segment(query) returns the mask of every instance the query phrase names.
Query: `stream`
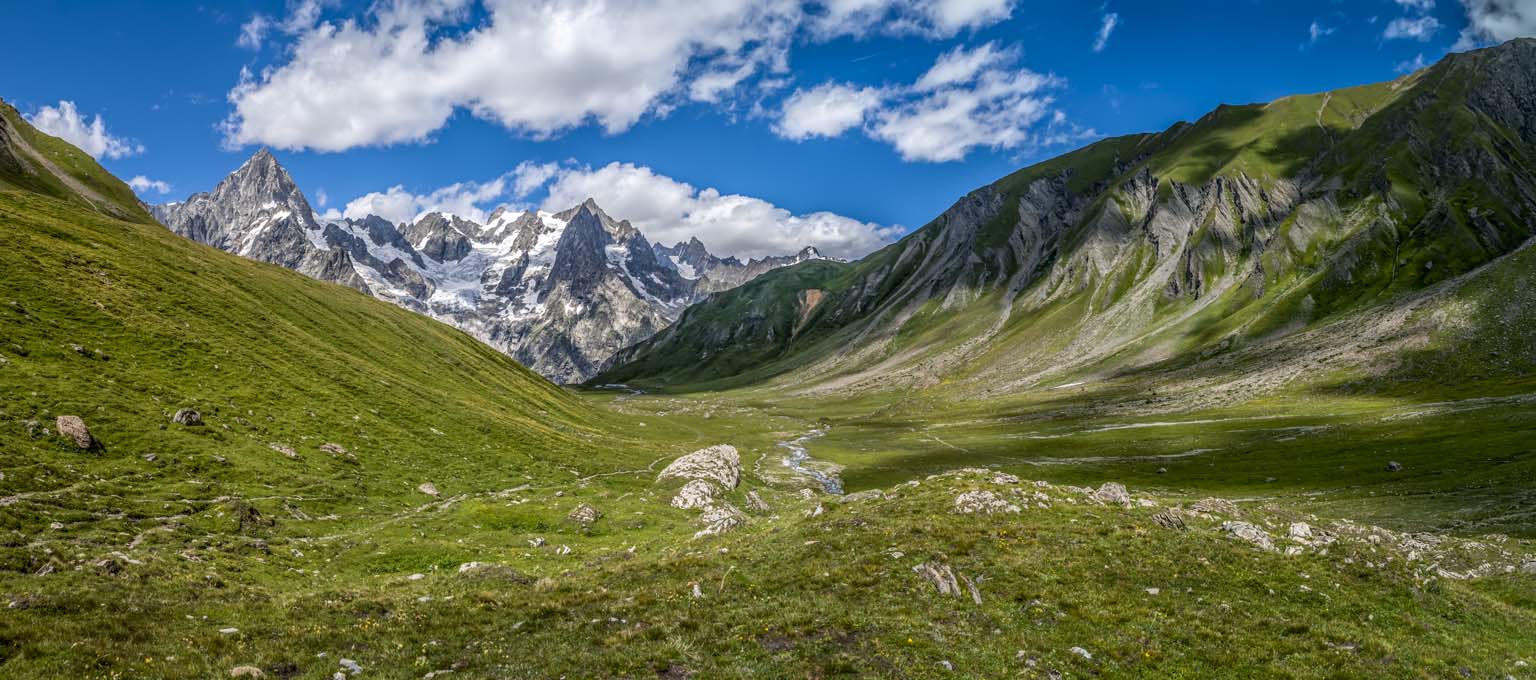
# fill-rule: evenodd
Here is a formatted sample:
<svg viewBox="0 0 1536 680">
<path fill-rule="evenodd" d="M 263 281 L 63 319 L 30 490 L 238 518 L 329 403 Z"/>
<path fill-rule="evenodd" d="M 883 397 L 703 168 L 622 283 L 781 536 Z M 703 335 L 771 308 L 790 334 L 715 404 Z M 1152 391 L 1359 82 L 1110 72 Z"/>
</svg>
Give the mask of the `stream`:
<svg viewBox="0 0 1536 680">
<path fill-rule="evenodd" d="M 809 441 L 825 435 L 825 429 L 815 429 L 795 439 L 776 442 L 778 446 L 790 452 L 783 459 L 783 464 L 797 473 L 815 480 L 829 494 L 840 495 L 844 493 L 840 479 L 835 474 L 816 469 L 807 463 L 813 463 L 805 445 Z"/>
</svg>

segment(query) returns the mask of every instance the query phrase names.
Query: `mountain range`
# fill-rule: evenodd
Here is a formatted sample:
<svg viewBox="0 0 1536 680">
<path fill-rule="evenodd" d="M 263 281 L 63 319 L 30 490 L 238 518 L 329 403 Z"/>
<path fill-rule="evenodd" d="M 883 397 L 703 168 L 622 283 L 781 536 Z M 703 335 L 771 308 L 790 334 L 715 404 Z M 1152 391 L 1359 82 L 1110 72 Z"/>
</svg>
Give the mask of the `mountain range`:
<svg viewBox="0 0 1536 680">
<path fill-rule="evenodd" d="M 1465 275 L 1508 258 L 1536 232 L 1536 39 L 1520 39 L 1495 48 L 1448 56 L 1435 66 L 1387 82 L 1242 106 L 1222 106 L 1192 123 L 1181 122 L 1161 132 L 1111 138 L 1017 172 L 968 194 L 941 215 L 898 242 L 853 264 L 813 263 L 780 270 L 690 308 L 677 324 L 615 357 L 615 366 L 594 381 L 687 389 L 774 381 L 810 391 L 920 389 L 944 384 L 977 396 L 1109 379 L 1148 369 L 1186 370 L 1194 386 L 1229 385 L 1247 391 L 1283 383 L 1319 367 L 1389 373 L 1402 365 L 1405 346 L 1425 346 L 1449 326 L 1493 333 L 1500 329 L 1454 308 L 1436 307 L 1436 295 L 1471 284 Z"/>
<path fill-rule="evenodd" d="M 811 246 L 794 255 L 741 261 L 713 256 L 697 238 L 673 247 L 652 244 L 627 221 L 613 219 L 591 200 L 557 213 L 497 208 L 483 224 L 452 214 L 431 211 L 399 225 L 372 214 L 359 219 L 321 220 L 292 178 L 271 152 L 263 148 L 210 192 L 196 194 L 181 202 L 152 206 L 152 214 L 175 233 L 231 253 L 293 269 L 317 279 L 341 284 L 446 322 L 464 330 L 555 382 L 579 382 L 592 376 L 617 351 L 646 338 L 673 322 L 689 304 L 739 285 L 774 268 L 823 257 Z"/>
</svg>

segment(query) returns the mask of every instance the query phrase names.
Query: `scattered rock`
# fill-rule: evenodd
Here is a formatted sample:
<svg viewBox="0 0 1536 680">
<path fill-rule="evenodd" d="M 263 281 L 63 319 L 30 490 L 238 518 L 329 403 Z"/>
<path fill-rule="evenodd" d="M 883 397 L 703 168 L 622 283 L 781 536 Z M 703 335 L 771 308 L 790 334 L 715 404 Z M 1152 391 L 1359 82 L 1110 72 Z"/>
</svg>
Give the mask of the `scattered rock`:
<svg viewBox="0 0 1536 680">
<path fill-rule="evenodd" d="M 147 453 L 142 456 L 143 459 L 150 463 L 156 462 L 158 458 L 157 454 L 151 453 Z"/>
<path fill-rule="evenodd" d="M 198 427 L 204 425 L 203 419 L 198 411 L 188 408 L 181 408 L 172 417 L 173 422 L 184 426 L 193 427 Z"/>
<path fill-rule="evenodd" d="M 490 564 L 478 562 L 469 562 L 460 565 L 457 572 L 461 577 L 480 580 L 493 580 L 524 584 L 533 583 L 533 579 L 506 565 Z"/>
<path fill-rule="evenodd" d="M 40 437 L 45 437 L 50 435 L 49 430 L 39 421 L 35 419 L 25 421 L 24 426 L 27 432 L 29 438 L 34 440 Z"/>
<path fill-rule="evenodd" d="M 1220 530 L 1238 539 L 1246 541 L 1265 550 L 1275 550 L 1272 539 L 1269 534 L 1262 529 L 1248 522 L 1236 521 L 1227 521 L 1222 524 Z"/>
<path fill-rule="evenodd" d="M 589 528 L 602 516 L 601 512 L 589 504 L 584 503 L 579 505 L 575 508 L 567 515 L 567 519 L 585 528 Z"/>
<path fill-rule="evenodd" d="M 217 631 L 221 634 L 228 635 L 235 634 L 239 632 L 239 628 L 230 627 L 222 628 Z"/>
<path fill-rule="evenodd" d="M 1020 483 L 1020 479 L 1016 476 L 1012 474 L 999 472 L 995 474 L 991 477 L 991 483 L 1001 485 L 1008 485 Z"/>
<path fill-rule="evenodd" d="M 726 533 L 746 523 L 746 518 L 739 510 L 727 503 L 706 507 L 701 519 L 706 524 L 705 528 L 695 533 L 694 538 Z"/>
<path fill-rule="evenodd" d="M 230 676 L 238 678 L 242 677 L 257 678 L 265 678 L 265 673 L 260 669 L 253 666 L 238 666 L 231 669 Z"/>
<path fill-rule="evenodd" d="M 798 494 L 801 499 L 806 501 L 815 500 L 816 496 L 816 492 L 809 488 L 803 488 L 798 491 Z"/>
<path fill-rule="evenodd" d="M 1403 466 L 1399 462 L 1395 461 L 1389 461 L 1386 466 L 1386 470 L 1389 472 L 1397 472 L 1402 470 Z"/>
<path fill-rule="evenodd" d="M 421 493 L 434 497 L 438 497 L 440 493 L 433 483 L 429 482 L 425 482 L 417 486 L 417 490 Z"/>
<path fill-rule="evenodd" d="M 1017 513 L 1021 511 L 1019 507 L 989 491 L 973 491 L 960 494 L 954 501 L 955 511 L 962 514 L 984 514 Z"/>
<path fill-rule="evenodd" d="M 298 459 L 299 455 L 293 448 L 285 444 L 277 443 L 270 443 L 268 447 L 277 452 L 282 454 L 291 459 Z"/>
<path fill-rule="evenodd" d="M 99 446 L 84 422 L 80 417 L 71 415 L 63 415 L 56 418 L 55 427 L 59 434 L 72 440 L 76 447 L 82 450 L 92 450 Z"/>
<path fill-rule="evenodd" d="M 740 478 L 740 459 L 738 451 L 731 445 L 715 445 L 680 457 L 667 466 L 658 476 L 658 480 L 673 478 L 687 480 L 712 480 L 728 490 L 736 488 Z"/>
<path fill-rule="evenodd" d="M 425 575 L 421 573 L 413 573 L 407 577 L 407 580 L 412 581 L 417 581 L 425 579 Z"/>
<path fill-rule="evenodd" d="M 951 568 L 945 564 L 933 562 L 925 562 L 915 566 L 911 569 L 924 579 L 933 584 L 941 595 L 954 596 L 959 596 L 961 592 L 958 582 Z"/>
<path fill-rule="evenodd" d="M 746 507 L 749 511 L 761 513 L 770 511 L 771 507 L 760 497 L 758 493 L 755 491 L 748 491 L 746 495 L 745 502 Z"/>
<path fill-rule="evenodd" d="M 362 667 L 355 661 L 345 658 L 339 659 L 339 664 L 351 674 L 357 674 L 362 672 Z"/>
<path fill-rule="evenodd" d="M 349 455 L 347 450 L 339 444 L 331 443 L 324 443 L 319 446 L 320 451 L 334 455 Z"/>
<path fill-rule="evenodd" d="M 1219 498 L 1207 498 L 1196 502 L 1191 506 L 1191 510 L 1198 513 L 1217 515 L 1232 515 L 1234 516 L 1238 514 L 1238 508 L 1232 501 Z"/>
<path fill-rule="evenodd" d="M 824 513 L 824 506 L 818 502 L 814 507 L 804 512 L 804 516 L 808 518 L 818 517 Z"/>
<path fill-rule="evenodd" d="M 1129 507 L 1131 503 L 1131 498 L 1127 490 L 1122 484 L 1114 482 L 1107 482 L 1100 486 L 1090 497 L 1104 504 L 1120 505 L 1124 507 Z"/>
<path fill-rule="evenodd" d="M 685 484 L 670 501 L 670 505 L 675 508 L 686 509 L 704 508 L 712 505 L 718 488 L 710 482 L 702 479 L 694 479 Z"/>
<path fill-rule="evenodd" d="M 1297 522 L 1291 524 L 1289 528 L 1289 538 L 1305 541 L 1309 540 L 1314 536 L 1310 526 L 1304 522 Z"/>
<path fill-rule="evenodd" d="M 1093 658 L 1092 654 L 1082 647 L 1074 646 L 1069 649 L 1070 653 L 1080 656 L 1086 660 L 1092 660 Z"/>
<path fill-rule="evenodd" d="M 1156 470 L 1156 474 L 1162 475 L 1167 473 L 1168 471 L 1166 467 L 1160 467 Z"/>
<path fill-rule="evenodd" d="M 1185 530 L 1187 527 L 1182 515 L 1178 510 L 1170 508 L 1161 511 L 1152 515 L 1152 521 L 1162 527 L 1175 530 Z"/>
<path fill-rule="evenodd" d="M 841 496 L 837 499 L 839 503 L 843 504 L 856 503 L 871 500 L 881 500 L 887 497 L 883 491 L 876 489 L 871 489 Z"/>
</svg>

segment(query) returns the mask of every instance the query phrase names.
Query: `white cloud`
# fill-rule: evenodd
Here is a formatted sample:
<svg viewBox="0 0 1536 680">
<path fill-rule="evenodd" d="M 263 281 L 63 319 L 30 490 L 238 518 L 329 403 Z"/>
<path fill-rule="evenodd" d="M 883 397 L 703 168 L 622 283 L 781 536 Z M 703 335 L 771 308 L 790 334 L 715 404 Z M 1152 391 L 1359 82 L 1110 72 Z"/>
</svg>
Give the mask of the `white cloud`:
<svg viewBox="0 0 1536 680">
<path fill-rule="evenodd" d="M 813 35 L 823 39 L 848 35 L 860 36 L 872 32 L 894 35 L 920 35 L 938 38 L 951 37 L 962 31 L 979 28 L 1008 19 L 1011 15 L 1014 0 L 823 0 L 812 3 L 810 26 Z"/>
<path fill-rule="evenodd" d="M 1406 9 L 1422 13 L 1426 13 L 1434 9 L 1437 0 L 1395 0 L 1396 4 Z"/>
<path fill-rule="evenodd" d="M 1427 64 L 1423 53 L 1419 53 L 1414 59 L 1400 62 L 1393 69 L 1399 73 L 1407 73 L 1417 71 L 1426 67 Z"/>
<path fill-rule="evenodd" d="M 796 215 L 763 199 L 742 195 L 724 194 L 713 188 L 701 189 L 657 173 L 650 168 L 626 163 L 612 163 L 601 168 L 565 165 L 550 185 L 542 206 L 550 210 L 562 210 L 591 197 L 616 219 L 628 219 L 653 242 L 670 244 L 697 236 L 715 255 L 747 258 L 792 253 L 809 244 L 826 254 L 854 259 L 895 240 L 903 231 L 900 227 L 882 226 L 827 212 Z"/>
<path fill-rule="evenodd" d="M 163 181 L 150 179 L 142 175 L 137 175 L 127 181 L 128 186 L 138 193 L 145 193 L 151 191 L 162 195 L 170 193 L 173 187 L 168 183 Z"/>
<path fill-rule="evenodd" d="M 486 182 L 460 182 L 423 194 L 415 194 L 398 185 L 391 187 L 384 192 L 371 192 L 347 203 L 339 215 L 351 219 L 361 219 L 372 213 L 395 223 L 410 222 L 428 212 L 444 212 L 482 223 L 486 220 L 488 213 L 486 206 L 507 195 L 507 176 L 502 176 Z"/>
<path fill-rule="evenodd" d="M 427 0 L 375 2 L 361 19 L 324 20 L 316 2 L 303 2 L 282 25 L 282 32 L 295 36 L 283 62 L 257 73 L 245 72 L 227 97 L 235 109 L 223 124 L 227 145 L 264 144 L 280 148 L 337 151 L 355 147 L 426 141 L 460 109 L 535 139 L 593 123 L 614 134 L 628 129 L 646 117 L 664 115 L 682 101 L 719 102 L 738 91 L 749 79 L 776 77 L 788 71 L 790 50 L 799 41 L 880 33 L 949 36 L 1008 18 L 1013 0 Z M 485 12 L 468 11 L 476 1 Z"/>
<path fill-rule="evenodd" d="M 1536 0 L 1461 0 L 1466 12 L 1468 25 L 1462 32 L 1453 49 L 1460 50 L 1472 49 L 1481 45 L 1500 43 L 1516 38 L 1536 36 Z"/>
<path fill-rule="evenodd" d="M 1108 13 L 1103 16 L 1101 28 L 1097 34 L 1093 46 L 1094 53 L 1100 53 L 1106 48 L 1108 41 L 1119 22 L 1118 13 Z"/>
<path fill-rule="evenodd" d="M 775 132 L 784 138 L 798 141 L 814 137 L 836 137 L 848 130 L 862 125 L 868 112 L 878 106 L 882 98 L 881 92 L 875 88 L 832 83 L 825 83 L 808 90 L 798 90 L 785 101 L 779 122 L 774 126 Z"/>
<path fill-rule="evenodd" d="M 250 20 L 242 24 L 240 34 L 236 42 L 237 46 L 257 51 L 262 45 L 268 32 L 273 26 L 273 21 L 265 15 L 258 14 L 252 16 Z"/>
<path fill-rule="evenodd" d="M 1426 15 L 1416 18 L 1400 17 L 1390 21 L 1382 36 L 1387 39 L 1414 39 L 1422 42 L 1430 40 L 1440 27 L 1440 23 L 1435 17 Z"/>
<path fill-rule="evenodd" d="M 1309 31 L 1310 43 L 1315 44 L 1322 38 L 1332 34 L 1338 29 L 1322 25 L 1319 21 L 1314 20 L 1309 27 Z"/>
<path fill-rule="evenodd" d="M 65 140 L 95 158 L 117 159 L 143 153 L 145 147 L 130 140 L 114 136 L 109 133 L 101 116 L 96 114 L 88 123 L 80 114 L 73 101 L 63 100 L 55 107 L 43 106 L 34 114 L 27 117 L 28 121 L 42 132 Z"/>
<path fill-rule="evenodd" d="M 1064 84 L 1059 78 L 1015 66 L 1021 52 L 987 43 L 974 48 L 957 47 L 945 53 L 913 84 L 865 92 L 860 100 L 829 112 L 815 105 L 824 100 L 848 100 L 853 86 L 826 84 L 790 97 L 774 130 L 781 136 L 792 139 L 836 135 L 864 121 L 863 130 L 870 138 L 892 145 L 904 160 L 938 162 L 961 160 L 974 148 L 1017 149 L 1042 141 L 1031 137 L 1030 129 L 1048 116 L 1053 99 L 1044 91 Z M 867 99 L 879 99 L 876 106 Z"/>
<path fill-rule="evenodd" d="M 560 163 L 550 162 L 541 164 L 530 161 L 524 161 L 513 170 L 514 182 L 513 195 L 519 198 L 524 198 L 546 185 L 560 170 Z"/>
</svg>

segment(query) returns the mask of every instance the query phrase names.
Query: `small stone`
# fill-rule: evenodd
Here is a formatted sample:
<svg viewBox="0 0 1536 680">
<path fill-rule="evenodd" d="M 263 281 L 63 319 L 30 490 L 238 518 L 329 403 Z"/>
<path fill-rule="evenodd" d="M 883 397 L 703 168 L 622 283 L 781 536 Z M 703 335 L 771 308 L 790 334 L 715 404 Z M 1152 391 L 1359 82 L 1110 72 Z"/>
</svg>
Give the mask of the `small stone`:
<svg viewBox="0 0 1536 680">
<path fill-rule="evenodd" d="M 291 459 L 298 459 L 299 455 L 293 448 L 285 444 L 277 443 L 270 443 L 269 448 Z"/>
<path fill-rule="evenodd" d="M 950 661 L 946 660 L 942 660 L 938 663 L 945 671 L 952 672 L 954 671 L 954 666 Z"/>
<path fill-rule="evenodd" d="M 1162 475 L 1167 473 L 1168 471 L 1166 467 L 1160 467 L 1156 470 L 1156 474 Z"/>
<path fill-rule="evenodd" d="M 320 451 L 334 455 L 348 455 L 347 450 L 339 444 L 331 443 L 324 443 L 319 446 Z"/>
<path fill-rule="evenodd" d="M 361 673 L 363 669 L 357 662 L 346 658 L 341 658 L 338 662 L 344 669 L 353 674 Z"/>
<path fill-rule="evenodd" d="M 219 629 L 219 633 L 227 635 L 234 634 L 238 633 L 240 629 L 232 627 L 225 628 Z"/>
<path fill-rule="evenodd" d="M 1265 550 L 1275 550 L 1271 537 L 1268 533 L 1251 523 L 1238 521 L 1226 521 L 1221 527 L 1221 531 L 1229 534 L 1236 538 L 1246 541 Z"/>
<path fill-rule="evenodd" d="M 1386 470 L 1389 472 L 1400 472 L 1403 468 L 1402 464 L 1396 461 L 1389 461 L 1386 466 Z"/>
<path fill-rule="evenodd" d="M 1147 594 L 1152 596 L 1156 596 L 1160 594 L 1160 589 L 1155 587 L 1147 588 L 1144 589 Z"/>
<path fill-rule="evenodd" d="M 265 673 L 260 669 L 253 666 L 238 666 L 231 669 L 230 673 L 231 677 L 265 678 Z"/>
<path fill-rule="evenodd" d="M 413 573 L 407 577 L 409 581 L 418 581 L 424 579 L 425 575 L 421 573 Z"/>
<path fill-rule="evenodd" d="M 747 510 L 760 513 L 764 512 L 768 512 L 772 509 L 759 495 L 755 490 L 747 492 L 745 503 Z"/>
<path fill-rule="evenodd" d="M 1219 498 L 1207 498 L 1196 502 L 1191 506 L 1191 510 L 1198 513 L 1218 515 L 1237 515 L 1237 507 L 1232 501 Z"/>
<path fill-rule="evenodd" d="M 153 453 L 143 454 L 142 458 L 148 462 L 154 463 L 158 458 L 156 454 Z"/>
<path fill-rule="evenodd" d="M 998 472 L 991 477 L 991 483 L 1001 485 L 1010 485 L 1020 483 L 1020 479 L 1016 476 L 1008 473 Z"/>
<path fill-rule="evenodd" d="M 1299 522 L 1290 524 L 1288 535 L 1293 539 L 1304 540 L 1312 539 L 1313 533 L 1309 525 L 1304 522 Z"/>
<path fill-rule="evenodd" d="M 63 415 L 56 418 L 55 428 L 60 435 L 71 439 L 77 448 L 84 450 L 91 450 L 97 448 L 98 444 L 81 418 L 73 415 Z"/>
<path fill-rule="evenodd" d="M 203 426 L 204 423 L 199 412 L 189 408 L 181 408 L 172 416 L 172 421 L 183 426 L 194 427 Z"/>
<path fill-rule="evenodd" d="M 585 528 L 589 528 L 602 516 L 601 512 L 589 504 L 584 503 L 579 505 L 567 515 L 567 519 Z"/>
<path fill-rule="evenodd" d="M 432 482 L 424 482 L 417 487 L 418 492 L 435 497 L 439 497 L 439 491 Z"/>
<path fill-rule="evenodd" d="M 1093 658 L 1092 654 L 1082 647 L 1075 646 L 1069 649 L 1069 652 L 1077 655 L 1087 660 L 1092 660 Z"/>
</svg>

